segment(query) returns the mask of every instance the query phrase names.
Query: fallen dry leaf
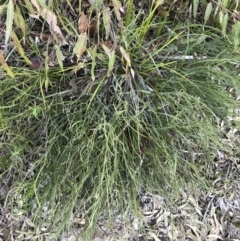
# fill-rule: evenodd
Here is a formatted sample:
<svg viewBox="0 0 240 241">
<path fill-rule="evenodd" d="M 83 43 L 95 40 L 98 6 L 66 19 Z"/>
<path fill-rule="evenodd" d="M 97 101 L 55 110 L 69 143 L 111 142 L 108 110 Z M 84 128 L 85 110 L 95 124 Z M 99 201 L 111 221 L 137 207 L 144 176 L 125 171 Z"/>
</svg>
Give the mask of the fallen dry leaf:
<svg viewBox="0 0 240 241">
<path fill-rule="evenodd" d="M 66 45 L 68 44 L 59 27 L 57 24 L 57 19 L 56 15 L 55 15 L 49 10 L 45 8 L 43 8 L 38 4 L 37 0 L 31 0 L 32 4 L 36 7 L 38 14 L 38 15 L 34 16 L 31 14 L 30 16 L 32 17 L 39 18 L 39 15 L 43 18 L 45 19 L 48 24 L 50 28 L 51 33 L 56 36 L 58 40 L 61 45 Z"/>
<path fill-rule="evenodd" d="M 11 32 L 12 36 L 13 42 L 16 49 L 21 56 L 23 59 L 24 57 L 24 59 L 28 65 L 32 65 L 32 63 L 25 54 L 24 50 L 17 36 L 13 30 L 12 29 L 12 34 Z"/>
<path fill-rule="evenodd" d="M 114 67 L 115 59 L 115 51 L 114 49 L 110 50 L 108 47 L 103 44 L 101 44 L 101 46 L 107 55 L 109 59 L 108 65 L 108 69 L 107 76 L 108 77 L 110 76 L 112 71 Z"/>
<path fill-rule="evenodd" d="M 31 58 L 32 65 L 29 67 L 34 70 L 38 70 L 42 68 L 43 65 L 43 61 L 38 57 L 35 57 Z"/>
<path fill-rule="evenodd" d="M 78 65 L 73 68 L 70 72 L 71 76 L 73 74 L 77 74 L 77 73 L 79 70 L 84 68 L 85 67 L 84 63 L 80 63 L 82 62 L 78 63 Z"/>
<path fill-rule="evenodd" d="M 31 2 L 35 8 L 36 8 L 38 13 L 42 12 L 41 11 L 40 5 L 38 4 L 37 0 L 31 0 Z"/>
<path fill-rule="evenodd" d="M 95 0 L 88 0 L 89 4 L 92 5 L 95 3 Z"/>
<path fill-rule="evenodd" d="M 124 9 L 121 2 L 118 0 L 112 0 L 113 8 L 114 6 L 114 11 L 116 15 L 118 21 L 121 26 L 122 26 L 122 19 L 121 14 L 120 12 L 124 13 Z"/>
<path fill-rule="evenodd" d="M 119 47 L 119 48 L 123 58 L 126 60 L 128 66 L 131 67 L 131 61 L 129 56 L 127 52 L 126 52 L 122 46 Z"/>
<path fill-rule="evenodd" d="M 169 12 L 165 10 L 163 6 L 161 5 L 159 6 L 158 6 L 157 10 L 159 15 L 163 17 L 168 17 L 169 16 Z"/>
<path fill-rule="evenodd" d="M 86 32 L 83 33 L 82 33 L 78 36 L 78 40 L 73 50 L 73 54 L 76 54 L 77 56 L 77 61 L 79 61 L 82 55 L 85 51 L 87 46 L 87 41 L 88 37 Z"/>
<path fill-rule="evenodd" d="M 130 71 L 133 78 L 134 78 L 135 74 L 134 70 L 131 68 L 131 62 L 130 58 L 128 54 L 123 48 L 121 45 L 119 48 L 122 55 L 122 59 L 124 58 L 126 61 L 127 62 L 126 67 L 126 74 L 128 71 L 130 67 Z"/>
<path fill-rule="evenodd" d="M 11 78 L 15 78 L 15 77 L 11 69 L 8 65 L 5 60 L 2 52 L 0 50 L 0 65 L 1 63 L 3 67 L 7 73 Z"/>
<path fill-rule="evenodd" d="M 104 42 L 104 45 L 108 47 L 110 49 L 112 49 L 113 45 L 112 41 L 110 40 L 108 40 Z"/>
<path fill-rule="evenodd" d="M 86 32 L 87 32 L 87 31 L 89 24 L 88 18 L 86 14 L 83 12 L 82 11 L 79 19 L 78 22 L 78 29 L 80 34 Z"/>
<path fill-rule="evenodd" d="M 8 41 L 10 38 L 11 33 L 12 29 L 14 14 L 14 2 L 11 0 L 9 0 L 7 7 L 7 16 L 6 23 L 5 40 L 5 48 L 7 45 Z"/>
<path fill-rule="evenodd" d="M 36 42 L 36 39 L 40 39 L 41 41 L 48 42 L 46 41 L 52 42 L 53 40 L 53 36 L 51 34 L 45 33 L 39 33 L 34 31 L 30 31 L 30 35 L 35 39 Z"/>
<path fill-rule="evenodd" d="M 45 18 L 45 19 L 48 23 L 49 24 L 51 33 L 52 33 L 57 36 L 57 38 L 61 44 L 62 45 L 66 45 L 68 44 L 59 27 L 57 24 L 57 17 L 50 11 L 46 9 L 43 9 L 42 12 L 42 17 Z"/>
</svg>

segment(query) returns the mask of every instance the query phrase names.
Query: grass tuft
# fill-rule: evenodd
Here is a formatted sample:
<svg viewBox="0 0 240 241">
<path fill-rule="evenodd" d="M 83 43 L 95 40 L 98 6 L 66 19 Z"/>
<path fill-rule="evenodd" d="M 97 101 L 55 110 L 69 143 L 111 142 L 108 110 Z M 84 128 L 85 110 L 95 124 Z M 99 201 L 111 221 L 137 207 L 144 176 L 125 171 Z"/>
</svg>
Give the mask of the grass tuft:
<svg viewBox="0 0 240 241">
<path fill-rule="evenodd" d="M 208 188 L 208 171 L 217 149 L 227 149 L 220 140 L 221 134 L 219 128 L 220 122 L 229 115 L 229 111 L 235 108 L 236 102 L 228 90 L 232 86 L 238 93 L 240 85 L 237 78 L 238 74 L 239 56 L 234 53 L 233 48 L 219 30 L 199 24 L 175 25 L 165 20 L 159 24 L 159 17 L 155 15 L 159 5 L 149 7 L 149 14 L 141 19 L 141 13 L 135 13 L 133 1 L 128 1 L 129 9 L 122 21 L 123 26 L 117 31 L 117 17 L 113 18 L 112 27 L 116 38 L 111 49 L 102 48 L 103 43 L 97 44 L 95 51 L 91 46 L 89 38 L 87 49 L 82 57 L 82 66 L 74 76 L 68 71 L 74 68 L 48 68 L 45 60 L 42 68 L 35 71 L 23 66 L 20 61 L 12 69 L 15 75 L 15 80 L 5 74 L 0 82 L 1 96 L 0 110 L 1 142 L 0 146 L 1 160 L 1 179 L 7 181 L 11 189 L 5 204 L 12 200 L 22 213 L 33 213 L 35 226 L 47 225 L 50 233 L 49 240 L 53 240 L 66 228 L 70 228 L 73 214 L 81 212 L 81 218 L 86 220 L 83 234 L 89 241 L 99 217 L 103 212 L 110 220 L 116 211 L 129 208 L 138 212 L 138 194 L 141 188 L 162 193 L 171 205 L 171 199 L 168 195 L 169 190 L 177 194 L 188 184 Z M 32 45 L 28 55 L 39 55 L 40 49 Z M 69 32 L 71 23 L 62 16 L 61 23 L 65 22 Z"/>
</svg>

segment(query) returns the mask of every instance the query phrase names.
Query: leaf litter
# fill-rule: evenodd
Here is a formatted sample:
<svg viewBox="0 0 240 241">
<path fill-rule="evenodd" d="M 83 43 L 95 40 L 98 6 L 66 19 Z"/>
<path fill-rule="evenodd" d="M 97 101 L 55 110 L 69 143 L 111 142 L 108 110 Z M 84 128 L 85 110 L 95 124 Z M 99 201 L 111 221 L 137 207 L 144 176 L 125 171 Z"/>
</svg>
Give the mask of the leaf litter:
<svg viewBox="0 0 240 241">
<path fill-rule="evenodd" d="M 60 28 L 57 24 L 57 18 L 55 14 L 48 9 L 45 8 L 40 6 L 37 1 L 38 0 L 31 0 L 31 1 L 33 5 L 37 10 L 37 15 L 35 15 L 31 14 L 30 16 L 38 19 L 40 15 L 48 24 L 51 32 L 51 33 L 56 36 L 61 46 L 62 45 L 67 45 L 68 43 L 65 38 Z"/>
</svg>

